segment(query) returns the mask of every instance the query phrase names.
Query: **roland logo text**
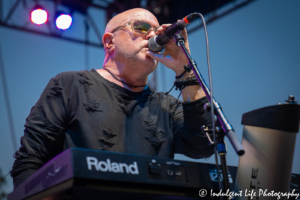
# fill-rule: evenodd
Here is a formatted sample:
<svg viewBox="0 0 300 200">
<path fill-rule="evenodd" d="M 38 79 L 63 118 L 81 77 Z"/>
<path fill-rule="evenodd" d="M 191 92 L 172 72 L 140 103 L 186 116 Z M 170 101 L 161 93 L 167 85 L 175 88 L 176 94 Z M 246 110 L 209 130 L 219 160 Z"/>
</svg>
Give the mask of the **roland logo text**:
<svg viewBox="0 0 300 200">
<path fill-rule="evenodd" d="M 100 160 L 99 162 L 97 158 L 93 157 L 86 157 L 88 168 L 90 170 L 94 169 L 93 168 L 98 171 L 107 172 L 120 173 L 135 174 L 139 174 L 138 167 L 136 162 L 133 162 L 133 164 L 119 163 L 115 162 L 111 162 L 111 160 L 110 159 L 106 159 L 106 161 Z"/>
</svg>

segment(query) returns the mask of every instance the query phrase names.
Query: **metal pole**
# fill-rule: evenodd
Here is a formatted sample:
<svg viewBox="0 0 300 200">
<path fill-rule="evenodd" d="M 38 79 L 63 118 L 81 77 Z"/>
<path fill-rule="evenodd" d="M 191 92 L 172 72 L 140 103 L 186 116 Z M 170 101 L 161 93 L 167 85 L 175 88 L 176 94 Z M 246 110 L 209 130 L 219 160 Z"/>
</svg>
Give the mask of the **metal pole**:
<svg viewBox="0 0 300 200">
<path fill-rule="evenodd" d="M 87 44 L 85 44 L 85 68 L 87 70 L 89 70 L 89 48 Z M 87 21 L 87 17 L 84 22 L 85 24 L 85 41 L 88 42 L 89 40 L 89 25 Z"/>
<path fill-rule="evenodd" d="M 4 95 L 6 107 L 8 118 L 9 125 L 11 134 L 11 139 L 14 151 L 17 151 L 17 148 L 16 139 L 14 127 L 13 120 L 10 103 L 9 98 L 8 90 L 7 85 L 6 77 L 5 76 L 4 65 L 2 53 L 1 48 L 1 42 L 0 44 L 0 63 L 1 77 L 3 88 Z"/>
<path fill-rule="evenodd" d="M 198 81 L 210 103 L 213 104 L 214 109 L 214 113 L 217 117 L 225 134 L 231 143 L 237 154 L 240 156 L 244 154 L 244 150 L 235 133 L 232 127 L 225 116 L 221 107 L 215 100 L 214 98 L 210 99 L 210 91 L 197 67 L 197 65 L 185 47 L 183 39 L 180 39 L 180 34 L 178 35 L 175 34 L 175 38 L 178 45 L 179 46 L 180 45 L 189 61 L 189 65 L 190 65 Z"/>
<path fill-rule="evenodd" d="M 3 8 L 3 4 L 2 6 L 3 3 L 2 0 L 0 0 L 0 24 L 2 21 Z"/>
</svg>

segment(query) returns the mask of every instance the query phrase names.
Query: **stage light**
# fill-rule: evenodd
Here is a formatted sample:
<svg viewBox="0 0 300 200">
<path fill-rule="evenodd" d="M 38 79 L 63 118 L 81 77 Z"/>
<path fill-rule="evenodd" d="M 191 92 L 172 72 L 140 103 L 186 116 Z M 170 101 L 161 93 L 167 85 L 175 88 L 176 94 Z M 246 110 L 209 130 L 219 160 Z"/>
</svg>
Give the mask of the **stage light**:
<svg viewBox="0 0 300 200">
<path fill-rule="evenodd" d="M 72 19 L 71 15 L 67 14 L 59 14 L 58 16 L 57 14 L 56 23 L 56 27 L 59 29 L 65 30 L 69 28 L 70 27 L 72 23 Z"/>
<path fill-rule="evenodd" d="M 34 6 L 36 7 L 32 10 L 31 15 L 31 21 L 35 24 L 40 25 L 46 23 L 48 19 L 48 13 L 40 6 Z"/>
</svg>

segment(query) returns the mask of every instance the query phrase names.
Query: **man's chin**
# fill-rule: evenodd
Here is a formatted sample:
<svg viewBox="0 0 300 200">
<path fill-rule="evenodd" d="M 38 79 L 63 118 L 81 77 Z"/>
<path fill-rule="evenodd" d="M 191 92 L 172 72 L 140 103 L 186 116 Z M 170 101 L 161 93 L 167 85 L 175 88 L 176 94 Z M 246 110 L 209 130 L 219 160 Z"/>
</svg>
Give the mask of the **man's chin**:
<svg viewBox="0 0 300 200">
<path fill-rule="evenodd" d="M 146 65 L 152 68 L 152 67 L 156 67 L 158 63 L 159 62 L 150 57 L 146 55 L 146 51 L 148 51 L 148 48 L 143 48 L 142 51 L 139 56 L 143 63 L 143 65 Z"/>
<path fill-rule="evenodd" d="M 150 63 L 154 66 L 153 67 L 155 66 L 156 67 L 158 63 L 159 62 L 155 60 L 148 56 L 146 56 L 147 63 L 151 64 Z"/>
</svg>

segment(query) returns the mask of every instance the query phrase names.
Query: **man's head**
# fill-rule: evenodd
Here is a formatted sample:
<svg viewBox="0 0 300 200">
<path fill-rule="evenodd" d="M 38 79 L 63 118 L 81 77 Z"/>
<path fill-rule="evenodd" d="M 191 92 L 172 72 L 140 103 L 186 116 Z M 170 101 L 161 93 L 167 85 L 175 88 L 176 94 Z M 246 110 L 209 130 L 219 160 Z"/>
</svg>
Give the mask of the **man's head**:
<svg viewBox="0 0 300 200">
<path fill-rule="evenodd" d="M 137 20 L 141 20 L 151 25 L 154 30 L 160 26 L 155 16 L 150 12 L 144 9 L 136 8 L 137 9 L 132 9 L 119 14 L 112 18 L 108 23 L 105 30 L 105 33 L 102 38 L 105 50 L 105 61 L 104 65 L 109 64 L 115 63 L 119 66 L 125 66 L 131 70 L 137 70 L 143 74 L 149 74 L 155 69 L 157 62 L 150 58 L 151 57 L 146 56 L 148 41 L 149 38 L 155 35 L 155 31 L 149 31 L 148 34 L 144 34 L 137 32 L 134 28 L 132 24 Z"/>
</svg>

